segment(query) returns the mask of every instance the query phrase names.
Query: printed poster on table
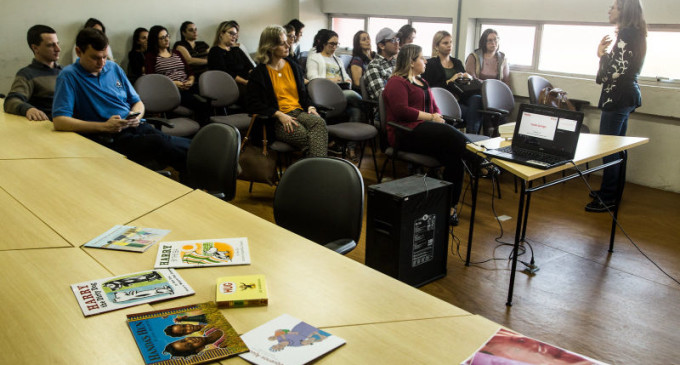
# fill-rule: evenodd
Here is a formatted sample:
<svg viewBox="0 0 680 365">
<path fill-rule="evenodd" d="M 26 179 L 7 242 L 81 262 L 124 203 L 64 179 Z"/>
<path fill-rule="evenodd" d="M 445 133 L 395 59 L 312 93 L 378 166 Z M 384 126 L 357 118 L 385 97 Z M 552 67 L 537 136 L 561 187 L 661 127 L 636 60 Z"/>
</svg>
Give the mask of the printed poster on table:
<svg viewBox="0 0 680 365">
<path fill-rule="evenodd" d="M 194 267 L 217 266 L 240 265 L 250 264 L 250 258 L 247 237 L 241 237 L 239 238 L 226 238 L 202 240 L 195 240 L 168 242 L 160 242 L 155 265 L 155 268 L 181 268 Z"/>
</svg>

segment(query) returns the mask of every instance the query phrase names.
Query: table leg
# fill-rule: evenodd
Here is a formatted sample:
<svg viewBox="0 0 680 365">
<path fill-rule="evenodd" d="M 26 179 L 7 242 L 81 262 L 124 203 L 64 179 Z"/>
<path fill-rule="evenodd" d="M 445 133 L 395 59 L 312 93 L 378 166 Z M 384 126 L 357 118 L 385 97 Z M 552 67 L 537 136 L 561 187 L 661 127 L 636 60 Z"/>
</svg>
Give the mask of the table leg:
<svg viewBox="0 0 680 365">
<path fill-rule="evenodd" d="M 471 257 L 471 251 L 473 235 L 477 200 L 478 186 L 480 170 L 481 159 L 475 156 L 473 166 L 474 164 L 473 170 L 474 168 L 472 179 L 472 195 L 471 214 L 470 219 L 468 241 L 466 257 L 465 266 L 469 266 Z"/>
<path fill-rule="evenodd" d="M 522 231 L 520 239 L 520 242 L 524 242 L 526 235 L 526 231 L 528 219 L 529 207 L 532 193 L 530 191 L 526 193 L 526 200 L 523 219 L 523 224 Z M 530 190 L 533 186 L 533 181 L 530 181 L 528 187 Z"/>
<path fill-rule="evenodd" d="M 517 220 L 516 230 L 512 258 L 511 273 L 507 299 L 506 306 L 512 306 L 512 299 L 514 286 L 514 282 L 517 264 L 518 257 L 518 253 L 520 238 L 521 233 L 523 225 L 523 218 L 525 214 L 524 209 L 525 211 L 524 199 L 526 192 L 526 188 L 527 188 L 525 180 L 521 180 L 521 189 L 519 198 Z"/>
<path fill-rule="evenodd" d="M 610 239 L 609 252 L 613 252 L 614 243 L 618 216 L 618 211 L 622 197 L 623 192 L 625 184 L 625 179 L 627 164 L 627 151 L 625 150 L 619 153 L 621 158 L 617 188 L 615 203 L 615 206 L 613 212 L 612 224 L 611 228 Z"/>
</svg>

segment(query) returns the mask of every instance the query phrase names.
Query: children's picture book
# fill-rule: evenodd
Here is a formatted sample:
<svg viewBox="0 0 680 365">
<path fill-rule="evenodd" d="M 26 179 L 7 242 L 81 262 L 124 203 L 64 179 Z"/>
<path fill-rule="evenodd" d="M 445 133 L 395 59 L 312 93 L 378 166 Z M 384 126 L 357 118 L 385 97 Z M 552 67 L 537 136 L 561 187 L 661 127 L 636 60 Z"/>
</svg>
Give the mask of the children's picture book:
<svg viewBox="0 0 680 365">
<path fill-rule="evenodd" d="M 159 241 L 171 231 L 169 230 L 151 228 L 142 228 L 131 226 L 117 225 L 90 241 L 84 244 L 84 247 L 88 247 L 109 249 L 139 252 L 144 252 L 150 247 Z"/>
<path fill-rule="evenodd" d="M 248 351 L 248 348 L 231 325 L 220 312 L 215 303 L 209 302 L 193 305 L 127 315 L 127 321 L 134 338 L 146 364 L 196 364 L 221 359 Z"/>
<path fill-rule="evenodd" d="M 506 329 L 501 328 L 477 351 L 460 364 L 463 365 L 539 365 L 555 364 L 604 365 L 605 363 L 566 350 L 522 335 Z"/>
<path fill-rule="evenodd" d="M 260 364 L 282 364 L 286 365 L 305 364 L 327 353 L 344 344 L 345 340 L 304 322 L 287 314 L 284 314 L 246 333 L 241 336 L 251 352 L 238 355 L 251 363 Z"/>
<path fill-rule="evenodd" d="M 101 279 L 79 283 L 70 285 L 73 291 L 84 315 L 88 316 L 146 303 L 186 296 L 194 294 L 194 290 L 173 269 L 158 269 L 145 271 Z"/>
<path fill-rule="evenodd" d="M 167 242 L 160 242 L 156 261 L 155 268 L 182 268 L 193 267 L 216 266 L 241 265 L 250 264 L 250 259 L 247 238 L 242 236 L 241 238 L 229 238 L 202 240 L 198 240 Z"/>
<path fill-rule="evenodd" d="M 268 300 L 266 283 L 264 275 L 257 275 L 231 276 L 217 278 L 216 287 L 216 304 L 221 308 L 260 306 L 264 306 L 268 304 Z"/>
</svg>

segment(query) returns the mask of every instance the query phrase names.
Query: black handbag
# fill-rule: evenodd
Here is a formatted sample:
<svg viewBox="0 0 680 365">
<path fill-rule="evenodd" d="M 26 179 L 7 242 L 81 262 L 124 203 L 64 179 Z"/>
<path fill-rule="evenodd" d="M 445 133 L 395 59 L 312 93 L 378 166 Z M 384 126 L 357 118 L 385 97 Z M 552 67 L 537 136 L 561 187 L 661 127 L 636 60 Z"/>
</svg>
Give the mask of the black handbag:
<svg viewBox="0 0 680 365">
<path fill-rule="evenodd" d="M 238 179 L 254 182 L 266 183 L 273 186 L 278 180 L 278 175 L 276 167 L 276 160 L 273 156 L 267 149 L 267 133 L 266 126 L 262 124 L 263 142 L 262 147 L 255 146 L 250 139 L 250 134 L 257 117 L 257 115 L 253 115 L 247 132 L 242 142 L 239 160 L 239 165 L 242 169 Z"/>
<path fill-rule="evenodd" d="M 447 84 L 452 92 L 462 101 L 473 95 L 481 94 L 482 83 L 480 80 L 473 78 L 472 79 L 460 77 L 453 82 Z"/>
</svg>

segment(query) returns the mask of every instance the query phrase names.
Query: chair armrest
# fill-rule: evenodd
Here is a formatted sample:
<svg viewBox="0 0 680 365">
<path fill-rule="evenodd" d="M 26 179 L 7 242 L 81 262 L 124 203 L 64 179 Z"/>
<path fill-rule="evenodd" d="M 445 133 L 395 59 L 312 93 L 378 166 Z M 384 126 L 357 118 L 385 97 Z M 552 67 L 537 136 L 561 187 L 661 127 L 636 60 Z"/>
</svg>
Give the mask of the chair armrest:
<svg viewBox="0 0 680 365">
<path fill-rule="evenodd" d="M 412 130 L 411 128 L 407 127 L 395 122 L 387 122 L 387 124 L 392 126 L 393 127 L 397 130 L 401 132 L 406 133 L 411 132 Z"/>
<path fill-rule="evenodd" d="M 357 245 L 355 241 L 350 239 L 340 239 L 322 245 L 325 247 L 343 255 L 347 254 L 354 249 Z"/>
<path fill-rule="evenodd" d="M 502 114 L 502 115 L 506 115 L 509 114 L 509 111 L 507 110 L 496 108 L 488 108 L 487 111 L 490 111 Z"/>
<path fill-rule="evenodd" d="M 442 115 L 442 117 L 446 123 L 447 124 L 451 125 L 455 128 L 460 128 L 464 127 L 464 123 L 463 119 L 450 117 L 451 116 Z"/>
<path fill-rule="evenodd" d="M 152 124 L 155 128 L 160 130 L 162 126 L 165 126 L 169 128 L 175 128 L 174 124 L 165 119 L 150 117 L 152 118 L 146 117 L 148 118 L 145 118 L 146 122 Z"/>
<path fill-rule="evenodd" d="M 496 117 L 500 117 L 504 114 L 492 110 L 488 110 L 480 109 L 477 111 L 482 114 L 488 115 Z"/>
</svg>

